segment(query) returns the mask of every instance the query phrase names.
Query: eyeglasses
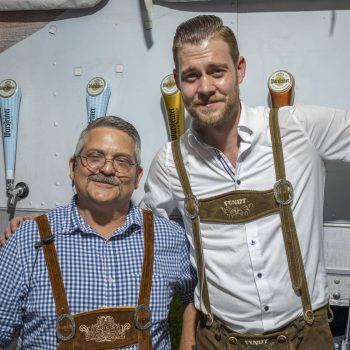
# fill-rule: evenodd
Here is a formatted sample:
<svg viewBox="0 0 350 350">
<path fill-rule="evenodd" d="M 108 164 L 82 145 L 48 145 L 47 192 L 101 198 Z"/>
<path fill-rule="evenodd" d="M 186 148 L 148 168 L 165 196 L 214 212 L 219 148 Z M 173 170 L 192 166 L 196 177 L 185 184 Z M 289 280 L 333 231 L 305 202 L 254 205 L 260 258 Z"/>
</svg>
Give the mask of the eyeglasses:
<svg viewBox="0 0 350 350">
<path fill-rule="evenodd" d="M 113 165 L 115 171 L 121 174 L 129 173 L 133 166 L 137 164 L 137 162 L 132 162 L 127 158 L 123 156 L 117 156 L 112 159 L 108 159 L 102 154 L 92 154 L 94 155 L 80 156 L 76 156 L 80 158 L 80 159 L 83 166 L 89 168 L 94 171 L 99 170 L 104 167 L 107 162 L 111 162 Z"/>
</svg>

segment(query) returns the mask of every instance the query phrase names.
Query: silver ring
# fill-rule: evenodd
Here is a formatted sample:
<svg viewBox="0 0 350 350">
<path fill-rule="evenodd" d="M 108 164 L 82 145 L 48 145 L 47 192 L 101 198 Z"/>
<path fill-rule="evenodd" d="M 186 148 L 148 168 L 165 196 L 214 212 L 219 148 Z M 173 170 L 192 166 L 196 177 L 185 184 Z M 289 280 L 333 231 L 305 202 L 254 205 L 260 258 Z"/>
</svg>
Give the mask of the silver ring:
<svg viewBox="0 0 350 350">
<path fill-rule="evenodd" d="M 137 305 L 135 308 L 134 318 L 134 322 L 137 329 L 141 330 L 145 330 L 149 328 L 151 325 L 151 313 L 150 308 L 148 304 L 140 304 L 142 305 Z M 138 313 L 140 309 L 148 312 L 149 316 L 149 321 L 145 324 L 141 324 L 139 321 Z"/>
<path fill-rule="evenodd" d="M 187 216 L 191 219 L 195 219 L 199 214 L 199 203 L 197 197 L 192 194 L 188 194 L 190 195 L 186 196 L 184 204 L 186 217 Z"/>
<path fill-rule="evenodd" d="M 281 205 L 287 205 L 291 203 L 293 201 L 294 197 L 294 191 L 291 182 L 285 179 L 279 179 L 279 180 L 275 182 L 273 189 L 276 202 Z M 280 196 L 280 192 L 278 191 L 278 187 L 281 185 L 286 185 L 288 188 L 288 198 L 285 200 L 281 199 Z"/>
<path fill-rule="evenodd" d="M 62 341 L 66 341 L 70 340 L 74 337 L 76 329 L 76 327 L 74 319 L 70 314 L 61 314 L 63 315 L 59 315 L 56 321 L 56 330 L 57 338 Z M 71 332 L 69 335 L 65 336 L 60 333 L 59 327 L 59 323 L 64 320 L 65 319 L 66 319 L 70 321 L 71 325 Z"/>
</svg>

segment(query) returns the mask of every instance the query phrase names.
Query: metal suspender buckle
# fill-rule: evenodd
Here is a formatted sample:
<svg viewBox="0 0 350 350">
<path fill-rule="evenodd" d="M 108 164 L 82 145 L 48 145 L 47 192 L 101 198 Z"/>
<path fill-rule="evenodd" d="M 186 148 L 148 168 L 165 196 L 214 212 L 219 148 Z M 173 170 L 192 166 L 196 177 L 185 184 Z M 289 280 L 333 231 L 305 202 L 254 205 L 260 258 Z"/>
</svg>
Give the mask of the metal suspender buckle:
<svg viewBox="0 0 350 350">
<path fill-rule="evenodd" d="M 291 203 L 293 201 L 294 197 L 294 191 L 291 182 L 285 179 L 280 179 L 275 182 L 273 189 L 276 202 L 281 205 L 287 205 Z M 288 192 L 288 197 L 283 199 L 284 195 L 282 198 L 283 192 L 283 187 L 281 186 L 287 186 Z"/>
<path fill-rule="evenodd" d="M 314 319 L 314 315 L 313 311 L 309 309 L 310 310 L 307 310 L 304 314 L 304 319 L 309 325 L 313 323 Z"/>
<path fill-rule="evenodd" d="M 151 313 L 150 308 L 148 304 L 140 304 L 135 307 L 134 320 L 135 325 L 137 329 L 142 330 L 147 330 L 151 325 Z M 139 321 L 139 312 L 140 310 L 145 311 L 148 313 L 148 319 L 149 319 L 147 323 L 143 324 Z"/>
<path fill-rule="evenodd" d="M 67 341 L 71 340 L 74 336 L 75 335 L 76 327 L 74 319 L 71 314 L 61 314 L 63 315 L 59 315 L 56 322 L 56 330 L 57 338 L 62 341 Z M 65 319 L 66 319 L 70 322 L 71 326 L 71 333 L 66 336 L 63 335 L 60 331 L 60 322 L 61 322 Z"/>
<path fill-rule="evenodd" d="M 185 204 L 184 202 L 185 212 L 186 216 L 193 220 L 194 219 L 199 215 L 199 203 L 197 197 L 192 194 L 188 194 L 185 198 Z"/>
</svg>

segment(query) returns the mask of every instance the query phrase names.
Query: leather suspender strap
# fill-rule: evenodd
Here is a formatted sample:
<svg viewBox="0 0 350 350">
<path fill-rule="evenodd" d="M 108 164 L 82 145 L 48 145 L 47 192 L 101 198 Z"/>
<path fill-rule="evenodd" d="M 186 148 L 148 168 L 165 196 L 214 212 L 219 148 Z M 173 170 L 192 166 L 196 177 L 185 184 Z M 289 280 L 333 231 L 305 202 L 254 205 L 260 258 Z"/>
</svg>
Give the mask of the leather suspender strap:
<svg viewBox="0 0 350 350">
<path fill-rule="evenodd" d="M 41 215 L 35 219 L 37 223 L 47 267 L 52 289 L 54 299 L 56 307 L 57 319 L 57 334 L 68 340 L 71 339 L 70 335 L 74 336 L 75 330 L 74 321 L 71 316 L 69 310 L 65 289 L 57 256 L 51 229 L 46 215 Z M 64 346 L 59 348 L 65 350 L 73 349 L 71 342 L 67 341 L 63 341 Z"/>
<path fill-rule="evenodd" d="M 276 181 L 274 188 L 276 200 L 279 205 L 282 229 L 288 264 L 293 290 L 300 290 L 305 321 L 309 324 L 313 322 L 314 318 L 303 262 L 298 238 L 295 226 L 291 204 L 293 197 L 293 189 L 291 183 L 286 178 L 284 160 L 278 118 L 278 109 L 271 109 L 269 121 L 274 160 L 275 165 Z"/>
<path fill-rule="evenodd" d="M 144 240 L 144 253 L 142 274 L 139 295 L 138 305 L 137 315 L 138 315 L 136 325 L 139 331 L 138 334 L 139 350 L 152 350 L 152 344 L 150 331 L 151 321 L 151 314 L 149 309 L 152 281 L 154 258 L 154 236 L 153 215 L 151 211 L 143 210 Z"/>
<path fill-rule="evenodd" d="M 46 214 L 35 218 L 39 228 L 39 232 L 49 275 L 58 318 L 57 325 L 57 333 L 59 340 L 65 340 L 60 342 L 59 350 L 73 350 L 73 342 L 69 340 L 73 338 L 75 331 L 75 325 L 74 320 L 70 314 L 64 285 L 53 239 L 50 226 Z M 153 266 L 154 258 L 154 239 L 153 216 L 152 212 L 143 210 L 144 236 L 144 252 L 143 265 L 138 302 L 135 312 L 135 325 L 138 330 L 138 341 L 140 350 L 152 350 L 152 344 L 150 331 L 151 321 L 151 315 L 149 307 L 152 283 Z M 64 336 L 67 334 L 73 336 Z"/>
<path fill-rule="evenodd" d="M 185 214 L 191 219 L 192 227 L 192 234 L 195 251 L 198 278 L 200 287 L 201 302 L 206 310 L 207 322 L 209 324 L 213 323 L 213 318 L 211 310 L 208 289 L 205 267 L 203 251 L 200 232 L 199 207 L 197 198 L 193 194 L 185 168 L 182 157 L 180 147 L 179 139 L 172 142 L 172 150 L 175 164 L 179 178 L 181 184 L 185 195 L 185 199 L 184 203 L 185 207 Z"/>
</svg>

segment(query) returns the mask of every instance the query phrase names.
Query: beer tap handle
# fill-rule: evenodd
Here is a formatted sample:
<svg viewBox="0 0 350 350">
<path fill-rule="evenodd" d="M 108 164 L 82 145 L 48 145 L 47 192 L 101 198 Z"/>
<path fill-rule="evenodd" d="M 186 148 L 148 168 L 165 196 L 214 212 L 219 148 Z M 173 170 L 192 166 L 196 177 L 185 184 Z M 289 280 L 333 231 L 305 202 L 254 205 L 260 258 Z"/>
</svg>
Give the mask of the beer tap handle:
<svg viewBox="0 0 350 350">
<path fill-rule="evenodd" d="M 275 72 L 269 77 L 268 82 L 268 86 L 270 94 L 272 107 L 275 108 L 291 105 L 293 104 L 294 84 L 294 79 L 291 73 L 281 70 Z"/>
</svg>

